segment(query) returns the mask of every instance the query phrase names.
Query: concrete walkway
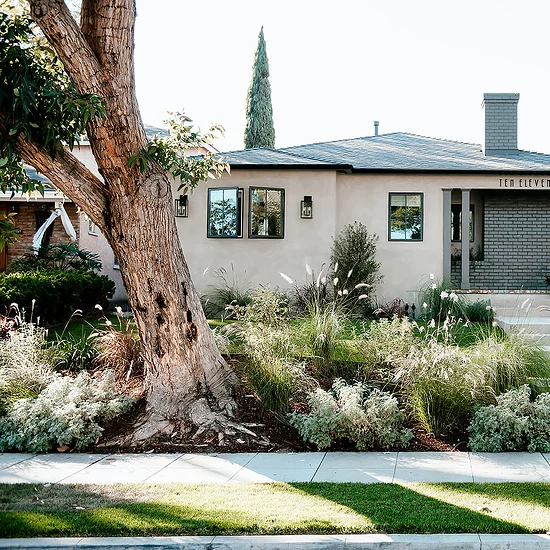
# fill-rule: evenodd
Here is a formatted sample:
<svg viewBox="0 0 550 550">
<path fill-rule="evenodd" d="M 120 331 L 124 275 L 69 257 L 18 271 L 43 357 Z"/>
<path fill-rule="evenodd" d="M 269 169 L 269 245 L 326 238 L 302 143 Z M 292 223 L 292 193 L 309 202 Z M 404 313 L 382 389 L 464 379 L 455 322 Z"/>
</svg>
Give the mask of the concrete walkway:
<svg viewBox="0 0 550 550">
<path fill-rule="evenodd" d="M 433 482 L 550 482 L 550 453 L 515 453 L 375 452 L 353 453 L 325 452 L 306 453 L 181 454 L 43 454 L 39 455 L 10 453 L 0 454 L 0 483 L 53 483 L 76 484 L 146 483 L 229 483 L 322 482 L 400 483 Z"/>
</svg>

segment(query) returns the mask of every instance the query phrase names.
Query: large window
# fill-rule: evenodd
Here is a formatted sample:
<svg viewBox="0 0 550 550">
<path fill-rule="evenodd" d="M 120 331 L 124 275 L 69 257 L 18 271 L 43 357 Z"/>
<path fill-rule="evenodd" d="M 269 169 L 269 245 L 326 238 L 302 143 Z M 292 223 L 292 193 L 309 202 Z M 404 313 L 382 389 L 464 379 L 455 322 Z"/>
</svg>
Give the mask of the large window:
<svg viewBox="0 0 550 550">
<path fill-rule="evenodd" d="M 389 193 L 389 240 L 406 241 L 421 241 L 423 237 L 422 233 L 423 229 L 423 194 L 419 193 L 410 194 L 400 193 Z"/>
<path fill-rule="evenodd" d="M 234 188 L 209 188 L 208 193 L 207 216 L 208 231 L 207 232 L 208 237 L 231 238 L 237 238 L 242 237 L 242 189 Z"/>
<path fill-rule="evenodd" d="M 451 229 L 452 241 L 461 241 L 462 237 L 462 204 L 451 204 Z M 470 242 L 474 242 L 474 205 L 470 205 L 469 220 L 469 238 Z"/>
<path fill-rule="evenodd" d="M 249 206 L 250 211 L 249 222 L 249 237 L 284 238 L 284 189 L 255 188 L 250 187 Z"/>
</svg>

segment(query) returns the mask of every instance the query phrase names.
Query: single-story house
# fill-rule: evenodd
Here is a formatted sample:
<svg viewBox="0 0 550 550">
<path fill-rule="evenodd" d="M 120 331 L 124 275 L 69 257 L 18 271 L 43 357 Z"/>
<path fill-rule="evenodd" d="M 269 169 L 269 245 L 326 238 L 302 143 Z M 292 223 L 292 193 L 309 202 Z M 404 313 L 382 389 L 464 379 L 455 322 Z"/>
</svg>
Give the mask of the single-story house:
<svg viewBox="0 0 550 550">
<path fill-rule="evenodd" d="M 519 150 L 517 143 L 517 109 L 519 94 L 484 94 L 485 132 L 483 145 L 444 140 L 405 133 L 395 133 L 276 149 L 251 149 L 224 153 L 232 172 L 197 188 L 189 197 L 176 198 L 177 204 L 185 202 L 184 212 L 176 212 L 183 247 L 194 280 L 202 292 L 215 283 L 215 270 L 233 267 L 237 274 L 252 284 L 268 284 L 284 289 L 287 285 L 280 272 L 298 281 L 304 280 L 306 263 L 317 272 L 329 262 L 332 241 L 347 224 L 358 221 L 379 237 L 376 254 L 384 277 L 376 292 L 381 300 L 399 298 L 414 303 L 420 283 L 431 277 L 453 281 L 455 288 L 484 291 L 526 290 L 545 291 L 550 270 L 550 243 L 545 228 L 550 216 L 550 155 Z"/>
</svg>

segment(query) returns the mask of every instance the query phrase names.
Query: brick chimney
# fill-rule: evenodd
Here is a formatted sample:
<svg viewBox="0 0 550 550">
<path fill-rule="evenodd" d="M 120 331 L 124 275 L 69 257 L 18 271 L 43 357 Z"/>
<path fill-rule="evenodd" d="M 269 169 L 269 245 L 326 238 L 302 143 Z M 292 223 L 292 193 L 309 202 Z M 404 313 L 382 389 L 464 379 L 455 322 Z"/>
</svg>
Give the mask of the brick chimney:
<svg viewBox="0 0 550 550">
<path fill-rule="evenodd" d="M 519 99 L 519 93 L 485 93 L 483 104 L 485 111 L 484 140 L 484 154 L 496 156 L 510 156 L 518 153 L 517 138 L 517 106 Z"/>
</svg>

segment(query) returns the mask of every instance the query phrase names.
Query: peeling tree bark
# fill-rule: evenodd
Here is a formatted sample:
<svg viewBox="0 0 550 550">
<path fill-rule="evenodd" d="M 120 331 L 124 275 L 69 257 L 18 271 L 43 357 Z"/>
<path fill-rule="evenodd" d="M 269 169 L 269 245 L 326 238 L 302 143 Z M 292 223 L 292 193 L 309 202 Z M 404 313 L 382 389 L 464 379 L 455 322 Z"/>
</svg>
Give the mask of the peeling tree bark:
<svg viewBox="0 0 550 550">
<path fill-rule="evenodd" d="M 79 91 L 96 93 L 104 99 L 107 115 L 105 119 L 89 121 L 87 131 L 92 150 L 104 181 L 100 182 L 69 154 L 55 164 L 29 143 L 20 143 L 25 160 L 51 178 L 54 183 L 88 213 L 105 234 L 117 257 L 130 304 L 134 312 L 146 361 L 147 414 L 135 436 L 140 439 L 171 429 L 174 422 L 183 420 L 201 429 L 212 428 L 223 434 L 235 409 L 233 391 L 235 376 L 219 353 L 209 328 L 182 252 L 173 213 L 170 181 L 160 166 L 153 166 L 146 174 L 128 166 L 129 157 L 145 147 L 147 142 L 135 95 L 133 53 L 135 10 L 134 0 L 83 0 L 80 29 L 62 0 L 29 0 L 32 16 L 54 48 Z"/>
</svg>

